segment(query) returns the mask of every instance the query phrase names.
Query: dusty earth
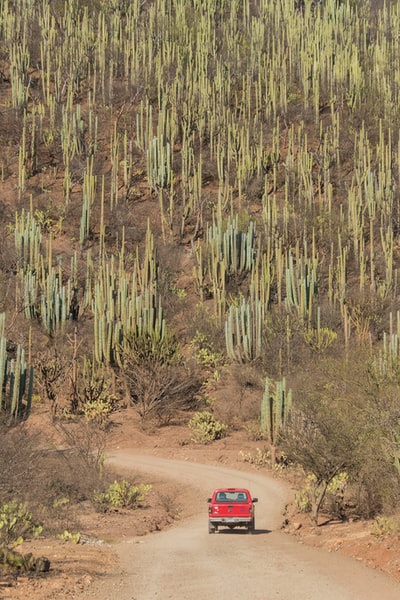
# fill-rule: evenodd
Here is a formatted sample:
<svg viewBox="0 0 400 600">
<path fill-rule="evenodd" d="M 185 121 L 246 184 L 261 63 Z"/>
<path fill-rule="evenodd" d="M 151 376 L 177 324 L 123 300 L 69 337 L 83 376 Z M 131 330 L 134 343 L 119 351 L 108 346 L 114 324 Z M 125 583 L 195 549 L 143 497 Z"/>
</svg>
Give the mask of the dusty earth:
<svg viewBox="0 0 400 600">
<path fill-rule="evenodd" d="M 51 571 L 44 575 L 1 576 L 0 596 L 1 600 L 29 598 L 33 600 L 72 598 L 78 599 L 93 598 L 108 600 L 143 599 L 158 597 L 185 599 L 187 592 L 173 588 L 167 596 L 166 574 L 157 569 L 152 575 L 153 559 L 161 551 L 170 582 L 174 585 L 176 562 L 168 566 L 167 556 L 174 557 L 174 544 L 180 541 L 178 573 L 183 574 L 183 564 L 190 564 L 190 553 L 196 538 L 206 547 L 198 547 L 195 560 L 197 569 L 199 555 L 218 552 L 212 564 L 218 564 L 222 551 L 229 569 L 236 558 L 225 554 L 242 532 L 233 532 L 236 536 L 227 541 L 224 535 L 206 536 L 206 498 L 218 482 L 242 478 L 260 497 L 256 527 L 261 536 L 246 536 L 240 549 L 241 563 L 249 570 L 260 558 L 265 563 L 266 543 L 274 548 L 275 577 L 285 569 L 282 565 L 294 560 L 293 569 L 298 571 L 296 577 L 296 598 L 311 600 L 316 596 L 302 584 L 301 576 L 307 579 L 307 566 L 297 563 L 307 557 L 312 547 L 321 548 L 321 552 L 312 554 L 307 564 L 312 563 L 313 573 L 324 573 L 330 564 L 337 571 L 336 580 L 363 581 L 371 595 L 363 595 L 363 599 L 374 598 L 372 585 L 377 585 L 380 598 L 389 600 L 400 592 L 400 540 L 398 535 L 377 538 L 372 534 L 374 523 L 363 521 L 344 523 L 327 521 L 317 529 L 311 527 L 307 516 L 295 512 L 291 503 L 294 489 L 281 473 L 273 473 L 243 460 L 242 452 L 255 453 L 261 442 L 250 441 L 244 432 L 235 432 L 225 439 L 206 446 L 191 443 L 188 427 L 170 426 L 150 431 L 139 431 L 133 413 L 127 411 L 116 416 L 117 424 L 110 437 L 108 451 L 109 460 L 122 474 L 135 472 L 135 480 L 153 484 L 145 506 L 133 512 L 122 511 L 109 514 L 96 514 L 88 507 L 79 514 L 81 543 L 75 544 L 53 539 L 42 539 L 24 543 L 19 550 L 48 557 L 51 561 Z M 268 598 L 292 598 L 293 582 L 285 576 L 286 593 L 281 580 L 278 590 Z M 202 592 L 217 598 L 217 586 L 214 594 L 210 595 L 200 575 L 196 585 L 200 599 Z M 324 600 L 329 598 L 329 582 L 317 578 L 315 584 L 321 590 L 326 585 Z M 137 585 L 138 574 L 134 567 L 140 561 L 147 566 L 141 570 L 142 591 Z M 236 565 L 234 569 L 239 579 L 234 586 L 238 594 L 243 581 Z M 353 595 L 340 594 L 341 599 L 361 598 L 356 590 Z M 216 583 L 221 581 L 220 573 L 214 573 Z M 253 591 L 253 598 L 267 598 Z M 184 540 L 190 540 L 190 547 L 186 548 Z M 274 582 L 270 572 L 269 579 L 273 589 Z M 190 577 L 196 571 L 191 564 Z M 255 568 L 254 573 L 260 574 L 260 568 Z M 151 581 L 145 578 L 147 571 Z M 385 596 L 385 584 L 389 588 Z"/>
</svg>

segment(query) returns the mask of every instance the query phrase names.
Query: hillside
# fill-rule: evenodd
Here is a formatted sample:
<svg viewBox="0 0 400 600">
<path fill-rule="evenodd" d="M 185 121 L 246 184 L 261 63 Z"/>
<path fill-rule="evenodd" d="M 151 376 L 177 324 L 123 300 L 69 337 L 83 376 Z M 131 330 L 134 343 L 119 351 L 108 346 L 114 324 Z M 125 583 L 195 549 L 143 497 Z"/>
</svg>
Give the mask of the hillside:
<svg viewBox="0 0 400 600">
<path fill-rule="evenodd" d="M 96 487 L 113 416 L 134 411 L 140 425 L 157 439 L 163 426 L 187 425 L 192 417 L 199 419 L 188 432 L 200 445 L 234 434 L 247 435 L 247 459 L 282 469 L 295 466 L 312 477 L 299 503 L 318 524 L 320 509 L 341 520 L 377 519 L 381 534 L 398 533 L 400 488 L 399 314 L 400 152 L 400 6 L 396 0 L 280 0 L 108 0 L 0 0 L 0 401 L 3 418 L 3 456 L 14 455 L 18 426 L 33 434 L 41 414 L 52 415 L 54 444 L 75 448 Z M 52 493 L 89 501 L 92 489 L 59 480 Z M 31 499 L 16 475 L 0 489 L 6 502 L 17 489 Z M 48 448 L 50 439 L 37 436 L 31 448 Z M 48 483 L 44 462 L 41 483 Z M 87 460 L 94 448 L 96 461 Z"/>
</svg>

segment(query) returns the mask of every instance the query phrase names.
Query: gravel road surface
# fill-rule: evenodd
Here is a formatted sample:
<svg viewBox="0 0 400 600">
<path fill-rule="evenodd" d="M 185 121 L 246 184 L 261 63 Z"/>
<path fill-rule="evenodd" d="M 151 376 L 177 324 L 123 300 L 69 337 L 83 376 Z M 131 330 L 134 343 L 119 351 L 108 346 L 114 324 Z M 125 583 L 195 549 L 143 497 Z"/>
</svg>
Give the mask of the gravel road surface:
<svg viewBox="0 0 400 600">
<path fill-rule="evenodd" d="M 191 486 L 195 492 L 192 517 L 177 522 L 174 526 L 161 532 L 114 544 L 121 561 L 116 574 L 97 584 L 85 597 L 100 600 L 218 600 L 364 600 L 400 600 L 400 585 L 385 576 L 349 558 L 304 546 L 294 538 L 280 531 L 283 511 L 288 496 L 283 483 L 256 472 L 244 472 L 226 468 L 143 455 L 135 451 L 113 451 L 108 458 L 115 467 L 173 480 L 184 486 Z M 250 535 L 244 530 L 222 530 L 214 535 L 208 535 L 206 498 L 210 496 L 214 487 L 243 486 L 259 499 L 256 509 L 256 534 Z"/>
</svg>

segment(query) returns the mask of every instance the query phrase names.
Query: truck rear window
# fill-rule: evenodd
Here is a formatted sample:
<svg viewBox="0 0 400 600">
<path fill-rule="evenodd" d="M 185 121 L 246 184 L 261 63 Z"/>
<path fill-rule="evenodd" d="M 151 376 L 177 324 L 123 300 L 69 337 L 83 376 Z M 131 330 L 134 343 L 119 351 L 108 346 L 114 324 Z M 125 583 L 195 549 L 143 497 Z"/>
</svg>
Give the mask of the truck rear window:
<svg viewBox="0 0 400 600">
<path fill-rule="evenodd" d="M 248 501 L 247 494 L 244 492 L 240 492 L 234 491 L 230 492 L 228 491 L 225 491 L 221 492 L 217 492 L 215 500 L 217 502 L 246 502 Z"/>
</svg>

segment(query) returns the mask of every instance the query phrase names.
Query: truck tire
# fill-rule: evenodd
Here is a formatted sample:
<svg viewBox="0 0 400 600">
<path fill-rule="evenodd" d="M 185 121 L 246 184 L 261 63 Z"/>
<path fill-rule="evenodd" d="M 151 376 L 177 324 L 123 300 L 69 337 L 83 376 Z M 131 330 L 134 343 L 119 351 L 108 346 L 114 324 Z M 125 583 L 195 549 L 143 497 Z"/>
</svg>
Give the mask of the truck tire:
<svg viewBox="0 0 400 600">
<path fill-rule="evenodd" d="M 248 527 L 248 532 L 249 534 L 253 534 L 255 531 L 255 519 L 253 518 L 249 524 Z"/>
<path fill-rule="evenodd" d="M 210 521 L 208 524 L 208 530 L 209 534 L 212 534 L 216 532 L 216 528 Z"/>
</svg>

